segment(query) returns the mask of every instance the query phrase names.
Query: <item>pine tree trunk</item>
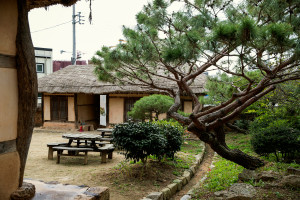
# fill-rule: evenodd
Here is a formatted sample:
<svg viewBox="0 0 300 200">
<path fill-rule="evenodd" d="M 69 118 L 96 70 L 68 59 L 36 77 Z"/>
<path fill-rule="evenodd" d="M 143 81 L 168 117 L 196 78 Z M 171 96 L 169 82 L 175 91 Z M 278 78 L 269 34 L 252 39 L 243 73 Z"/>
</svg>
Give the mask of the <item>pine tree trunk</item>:
<svg viewBox="0 0 300 200">
<path fill-rule="evenodd" d="M 258 158 L 248 155 L 237 149 L 230 149 L 226 144 L 225 137 L 225 133 L 223 127 L 219 127 L 215 128 L 214 133 L 202 132 L 204 131 L 197 130 L 194 126 L 194 128 L 190 130 L 192 132 L 198 136 L 202 141 L 210 145 L 210 147 L 222 157 L 226 159 L 236 163 L 244 167 L 244 168 L 253 170 L 260 167 L 264 166 L 264 162 Z"/>
</svg>

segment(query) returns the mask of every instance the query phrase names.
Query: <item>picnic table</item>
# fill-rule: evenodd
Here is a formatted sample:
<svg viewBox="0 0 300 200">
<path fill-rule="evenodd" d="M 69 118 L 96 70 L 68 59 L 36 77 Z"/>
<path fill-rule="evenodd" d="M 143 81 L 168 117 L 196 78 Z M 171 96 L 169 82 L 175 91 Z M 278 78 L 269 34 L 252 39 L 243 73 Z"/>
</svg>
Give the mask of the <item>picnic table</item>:
<svg viewBox="0 0 300 200">
<path fill-rule="evenodd" d="M 100 135 L 93 134 L 77 133 L 68 133 L 62 135 L 62 138 L 69 139 L 68 143 L 51 143 L 46 145 L 49 147 L 48 155 L 48 159 L 53 159 L 53 151 L 57 151 L 57 163 L 60 163 L 60 157 L 62 156 L 84 156 L 84 164 L 87 164 L 88 153 L 89 151 L 96 152 L 100 152 L 101 160 L 101 162 L 105 163 L 107 154 L 109 159 L 112 159 L 113 152 L 115 148 L 113 144 L 107 143 L 112 141 L 112 138 L 105 138 Z M 64 150 L 68 151 L 67 155 L 63 153 Z M 75 141 L 76 145 L 77 146 L 75 146 L 71 144 Z M 80 152 L 84 152 L 86 154 L 82 155 L 80 153 Z"/>
<path fill-rule="evenodd" d="M 89 146 L 93 148 L 97 148 L 96 141 L 107 141 L 109 142 L 113 140 L 111 139 L 105 138 L 100 135 L 93 134 L 77 133 L 66 133 L 68 134 L 63 134 L 62 137 L 66 139 L 69 139 L 68 146 L 72 146 L 71 145 L 74 140 L 76 140 L 77 146 L 78 148 L 83 142 L 81 141 L 84 141 L 85 146 Z"/>
<path fill-rule="evenodd" d="M 112 137 L 112 135 L 113 129 L 109 128 L 98 128 L 97 131 L 101 132 L 101 135 L 104 139 L 105 136 Z"/>
</svg>

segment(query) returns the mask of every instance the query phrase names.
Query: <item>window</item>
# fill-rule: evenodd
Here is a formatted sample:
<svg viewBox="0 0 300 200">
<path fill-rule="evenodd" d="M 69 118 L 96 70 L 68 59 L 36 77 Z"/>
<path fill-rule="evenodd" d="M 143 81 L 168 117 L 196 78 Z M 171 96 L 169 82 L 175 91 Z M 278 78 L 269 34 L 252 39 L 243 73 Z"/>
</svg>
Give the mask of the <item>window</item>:
<svg viewBox="0 0 300 200">
<path fill-rule="evenodd" d="M 124 121 L 126 122 L 130 119 L 127 113 L 133 108 L 135 102 L 141 98 L 125 98 L 124 114 Z"/>
<path fill-rule="evenodd" d="M 36 69 L 37 73 L 44 73 L 44 64 L 42 63 L 36 63 Z"/>
<path fill-rule="evenodd" d="M 51 96 L 50 99 L 51 105 L 50 110 L 51 108 L 51 120 L 54 121 L 67 121 L 68 119 L 68 97 L 66 96 Z"/>
<path fill-rule="evenodd" d="M 42 93 L 38 93 L 37 104 L 38 107 L 41 107 L 42 99 Z"/>
</svg>

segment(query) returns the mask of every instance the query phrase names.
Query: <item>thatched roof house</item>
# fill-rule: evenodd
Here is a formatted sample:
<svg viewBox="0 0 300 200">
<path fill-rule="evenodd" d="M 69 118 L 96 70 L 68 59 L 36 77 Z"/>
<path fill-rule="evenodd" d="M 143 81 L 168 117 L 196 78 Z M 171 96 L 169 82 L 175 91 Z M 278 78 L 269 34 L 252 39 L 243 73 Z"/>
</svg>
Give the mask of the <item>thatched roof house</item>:
<svg viewBox="0 0 300 200">
<path fill-rule="evenodd" d="M 42 108 L 43 122 L 44 126 L 60 126 L 60 125 L 74 128 L 81 123 L 92 124 L 97 127 L 99 124 L 103 126 L 108 126 L 112 124 L 122 123 L 128 120 L 127 112 L 131 109 L 134 103 L 139 99 L 144 96 L 157 93 L 165 93 L 162 91 L 156 90 L 146 87 L 128 85 L 120 86 L 98 80 L 94 72 L 94 65 L 71 65 L 51 74 L 38 79 L 38 89 L 39 93 L 42 93 L 43 103 Z M 192 88 L 196 94 L 201 95 L 204 93 L 204 84 L 206 80 L 206 75 L 198 76 Z M 191 112 L 193 105 L 190 97 L 184 96 L 182 102 L 182 109 L 186 112 Z M 174 83 L 160 81 L 162 86 L 170 88 L 177 88 Z M 105 111 L 105 115 L 100 115 L 100 108 Z"/>
<path fill-rule="evenodd" d="M 29 10 L 34 8 L 38 8 L 45 7 L 53 5 L 62 4 L 64 6 L 70 6 L 77 2 L 79 0 L 27 0 L 27 6 Z"/>
<path fill-rule="evenodd" d="M 74 93 L 97 94 L 125 93 L 162 93 L 162 91 L 155 90 L 151 88 L 145 87 L 136 86 L 128 85 L 120 86 L 113 84 L 99 81 L 97 77 L 94 72 L 94 65 L 71 65 L 67 67 L 49 75 L 39 79 L 38 82 L 38 91 L 41 93 Z M 206 81 L 206 75 L 202 75 L 197 78 L 192 86 L 192 90 L 197 94 L 204 93 L 204 85 Z M 164 87 L 172 88 L 176 88 L 176 86 L 173 82 L 160 81 Z"/>
</svg>

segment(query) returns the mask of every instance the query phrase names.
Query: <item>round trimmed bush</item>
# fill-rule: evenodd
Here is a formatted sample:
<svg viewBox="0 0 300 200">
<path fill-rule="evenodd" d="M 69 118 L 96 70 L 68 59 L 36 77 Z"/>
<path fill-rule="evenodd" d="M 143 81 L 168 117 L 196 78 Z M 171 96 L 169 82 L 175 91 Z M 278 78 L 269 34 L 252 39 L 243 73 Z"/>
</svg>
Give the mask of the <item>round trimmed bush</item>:
<svg viewBox="0 0 300 200">
<path fill-rule="evenodd" d="M 162 121 L 158 121 L 152 122 L 155 124 L 161 127 L 162 131 L 161 133 L 165 136 L 163 137 L 166 138 L 167 144 L 166 142 L 165 152 L 166 156 L 170 158 L 174 158 L 174 154 L 178 151 L 179 151 L 183 140 L 182 136 L 184 132 L 184 129 L 180 123 L 176 121 L 168 120 L 170 121 L 164 120 L 160 120 Z"/>
<path fill-rule="evenodd" d="M 142 160 L 145 164 L 147 157 L 151 155 L 156 157 L 159 160 L 165 156 L 173 158 L 175 153 L 180 150 L 180 147 L 182 142 L 181 133 L 175 128 L 170 126 L 160 125 L 155 124 L 150 122 L 144 122 L 140 123 L 131 123 L 121 124 L 116 126 L 113 132 L 114 141 L 115 145 L 124 150 L 126 159 L 131 159 L 135 161 Z"/>
</svg>

